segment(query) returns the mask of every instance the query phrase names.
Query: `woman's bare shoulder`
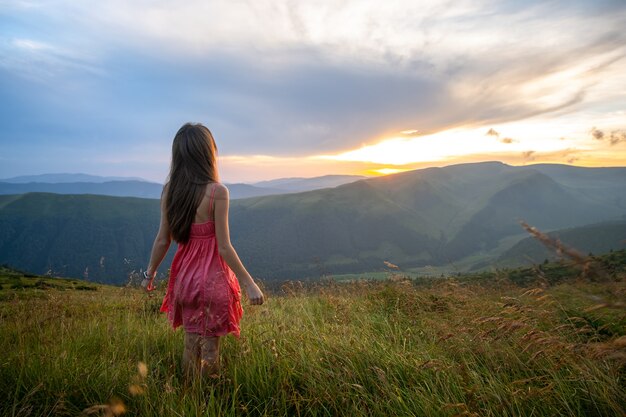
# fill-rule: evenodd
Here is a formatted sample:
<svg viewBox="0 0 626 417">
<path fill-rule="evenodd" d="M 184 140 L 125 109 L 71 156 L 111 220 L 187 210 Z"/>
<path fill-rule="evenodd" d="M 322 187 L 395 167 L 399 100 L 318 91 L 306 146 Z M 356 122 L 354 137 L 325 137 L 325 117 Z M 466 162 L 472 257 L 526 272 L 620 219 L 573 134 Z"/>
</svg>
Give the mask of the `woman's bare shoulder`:
<svg viewBox="0 0 626 417">
<path fill-rule="evenodd" d="M 229 191 L 228 189 L 224 184 L 220 183 L 215 183 L 214 188 L 215 186 L 214 197 L 217 199 L 225 200 L 229 199 Z"/>
</svg>

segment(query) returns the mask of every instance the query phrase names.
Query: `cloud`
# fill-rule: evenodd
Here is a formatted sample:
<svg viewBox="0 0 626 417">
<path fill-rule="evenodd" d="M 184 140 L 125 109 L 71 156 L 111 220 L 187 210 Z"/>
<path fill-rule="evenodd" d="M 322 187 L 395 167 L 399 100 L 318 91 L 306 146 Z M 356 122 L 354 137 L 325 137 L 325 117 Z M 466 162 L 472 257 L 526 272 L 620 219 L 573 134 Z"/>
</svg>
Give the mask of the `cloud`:
<svg viewBox="0 0 626 417">
<path fill-rule="evenodd" d="M 495 130 L 496 129 L 490 128 L 485 135 L 487 136 L 491 136 L 496 137 L 498 141 L 504 144 L 511 144 L 517 141 L 509 137 L 500 138 L 500 133 Z"/>
<path fill-rule="evenodd" d="M 571 164 L 575 162 L 590 166 L 620 166 L 620 159 L 624 159 L 624 151 L 621 155 L 612 153 L 609 158 L 603 158 L 599 159 L 590 151 L 574 148 L 569 148 L 556 151 L 546 151 L 542 152 L 534 150 L 522 152 L 505 152 L 479 153 L 450 158 L 446 160 L 446 164 L 454 164 L 466 162 L 499 161 L 513 165 L 524 165 L 530 162 L 537 163 L 553 163 L 558 164 L 567 163 Z"/>
<path fill-rule="evenodd" d="M 438 1 L 323 1 L 314 3 L 270 0 L 242 1 L 127 2 L 120 0 L 92 3 L 61 0 L 50 3 L 8 3 L 0 16 L 0 61 L 1 143 L 17 142 L 34 153 L 40 144 L 54 143 L 86 150 L 111 143 L 123 152 L 126 145 L 150 140 L 167 144 L 181 123 L 200 120 L 214 130 L 222 154 L 296 156 L 344 151 L 394 135 L 405 127 L 419 127 L 420 136 L 464 126 L 481 128 L 543 115 L 547 117 L 586 109 L 589 103 L 605 103 L 601 87 L 614 94 L 606 74 L 625 73 L 624 9 L 582 2 L 534 2 L 531 7 L 520 7 L 517 1 L 490 3 L 474 0 L 450 3 Z M 508 145 L 517 141 L 490 128 L 487 134 Z"/>
<path fill-rule="evenodd" d="M 400 132 L 402 135 L 407 136 L 416 136 L 420 135 L 420 131 L 415 129 L 407 129 L 409 130 L 404 130 Z"/>
<path fill-rule="evenodd" d="M 608 139 L 609 144 L 612 146 L 622 142 L 626 142 L 626 130 L 613 130 L 608 133 L 595 127 L 593 127 L 590 131 L 592 138 L 599 141 L 603 141 L 604 139 Z"/>
<path fill-rule="evenodd" d="M 609 138 L 611 145 L 615 145 L 621 142 L 625 142 L 626 140 L 626 131 L 619 131 L 615 130 L 617 131 L 612 131 Z"/>
<path fill-rule="evenodd" d="M 593 127 L 590 132 L 593 138 L 597 140 L 603 140 L 604 138 L 604 132 L 600 130 L 595 127 Z"/>
<path fill-rule="evenodd" d="M 77 74 L 86 74 L 92 76 L 101 76 L 105 75 L 96 58 L 92 53 L 69 48 L 50 42 L 24 37 L 0 38 L 0 68 L 18 75 L 22 78 L 42 84 L 49 84 L 56 82 L 65 77 L 70 78 Z"/>
<path fill-rule="evenodd" d="M 500 135 L 499 133 L 492 128 L 490 128 L 485 135 L 488 136 L 492 136 L 499 137 Z"/>
</svg>

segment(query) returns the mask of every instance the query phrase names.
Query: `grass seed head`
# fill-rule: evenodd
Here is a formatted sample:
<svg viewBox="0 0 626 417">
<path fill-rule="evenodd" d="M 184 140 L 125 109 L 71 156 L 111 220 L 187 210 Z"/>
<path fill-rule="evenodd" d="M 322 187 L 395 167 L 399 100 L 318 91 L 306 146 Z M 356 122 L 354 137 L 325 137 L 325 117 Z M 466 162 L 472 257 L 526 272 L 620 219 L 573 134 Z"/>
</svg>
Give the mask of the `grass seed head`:
<svg viewBox="0 0 626 417">
<path fill-rule="evenodd" d="M 129 385 L 129 393 L 134 396 L 141 395 L 145 394 L 145 388 L 137 384 L 133 384 Z"/>
<path fill-rule="evenodd" d="M 140 361 L 137 365 L 138 369 L 138 373 L 142 378 L 146 378 L 148 373 L 148 369 L 146 364 L 144 362 Z"/>
<path fill-rule="evenodd" d="M 107 413 L 107 415 L 115 416 L 119 416 L 127 412 L 126 407 L 122 400 L 115 398 L 113 398 L 110 403 L 109 405 L 109 409 Z"/>
</svg>

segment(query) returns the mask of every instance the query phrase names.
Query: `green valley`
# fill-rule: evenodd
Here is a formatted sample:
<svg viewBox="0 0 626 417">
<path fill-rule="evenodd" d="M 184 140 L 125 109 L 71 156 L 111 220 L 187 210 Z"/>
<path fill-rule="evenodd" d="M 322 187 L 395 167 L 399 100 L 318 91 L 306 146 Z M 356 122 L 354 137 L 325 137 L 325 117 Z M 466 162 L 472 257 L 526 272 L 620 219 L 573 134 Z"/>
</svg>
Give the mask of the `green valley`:
<svg viewBox="0 0 626 417">
<path fill-rule="evenodd" d="M 385 260 L 398 265 L 405 271 L 430 266 L 460 265 L 461 270 L 483 268 L 500 259 L 508 266 L 525 262 L 524 255 L 514 255 L 518 243 L 527 236 L 518 223 L 523 220 L 543 231 L 552 231 L 581 227 L 604 221 L 623 222 L 626 210 L 626 168 L 586 168 L 552 165 L 516 167 L 494 162 L 426 169 L 362 180 L 336 187 L 306 192 L 235 200 L 231 202 L 231 237 L 236 248 L 252 274 L 266 280 L 313 278 L 331 274 L 343 274 L 382 270 Z M 145 267 L 159 220 L 159 205 L 157 200 L 86 195 L 31 194 L 0 196 L 0 262 L 30 271 L 118 284 L 127 281 L 129 272 Z M 623 245 L 617 236 L 620 229 L 613 229 L 610 234 L 583 228 L 571 244 L 587 248 L 587 242 L 603 241 L 594 245 L 604 251 L 621 249 Z M 167 258 L 160 270 L 165 275 L 171 258 Z"/>
</svg>

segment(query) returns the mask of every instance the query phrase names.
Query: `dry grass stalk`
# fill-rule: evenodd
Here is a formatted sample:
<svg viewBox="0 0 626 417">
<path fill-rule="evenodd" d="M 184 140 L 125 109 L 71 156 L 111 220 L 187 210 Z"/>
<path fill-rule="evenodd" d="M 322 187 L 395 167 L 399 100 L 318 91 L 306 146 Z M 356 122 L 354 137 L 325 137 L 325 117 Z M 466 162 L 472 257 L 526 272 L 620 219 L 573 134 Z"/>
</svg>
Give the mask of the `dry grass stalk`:
<svg viewBox="0 0 626 417">
<path fill-rule="evenodd" d="M 526 291 L 521 295 L 524 296 L 533 296 L 544 293 L 544 289 L 542 288 L 534 288 Z"/>
<path fill-rule="evenodd" d="M 520 221 L 520 223 L 525 230 L 547 247 L 555 250 L 559 256 L 566 256 L 578 264 L 583 264 L 589 261 L 588 257 L 578 251 L 563 244 L 559 239 L 555 239 L 540 231 L 535 227 L 528 225 L 525 221 Z"/>
<path fill-rule="evenodd" d="M 384 265 L 388 268 L 394 270 L 398 270 L 400 269 L 399 266 L 396 265 L 388 261 L 384 261 Z"/>
<path fill-rule="evenodd" d="M 558 256 L 568 258 L 577 266 L 582 270 L 579 278 L 584 279 L 589 278 L 593 276 L 600 277 L 604 275 L 600 269 L 595 266 L 591 257 L 585 255 L 579 251 L 564 244 L 560 240 L 551 237 L 545 233 L 540 231 L 535 227 L 531 226 L 524 221 L 520 221 L 521 226 L 529 233 L 548 248 L 554 250 Z"/>
<path fill-rule="evenodd" d="M 93 414 L 101 415 L 107 417 L 116 417 L 126 413 L 127 411 L 126 407 L 122 400 L 116 398 L 112 398 L 108 404 L 95 405 L 87 408 L 83 410 L 82 415 L 95 415 Z"/>
<path fill-rule="evenodd" d="M 609 360 L 615 363 L 620 368 L 626 367 L 626 336 L 622 336 L 607 342 L 591 344 L 588 348 L 591 356 L 596 358 Z"/>
</svg>

